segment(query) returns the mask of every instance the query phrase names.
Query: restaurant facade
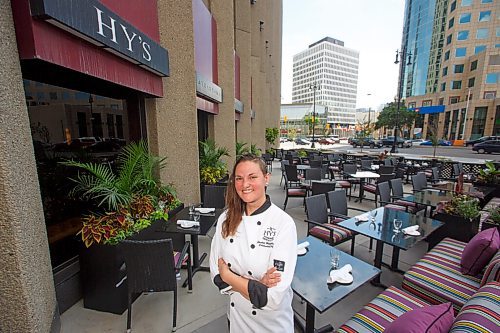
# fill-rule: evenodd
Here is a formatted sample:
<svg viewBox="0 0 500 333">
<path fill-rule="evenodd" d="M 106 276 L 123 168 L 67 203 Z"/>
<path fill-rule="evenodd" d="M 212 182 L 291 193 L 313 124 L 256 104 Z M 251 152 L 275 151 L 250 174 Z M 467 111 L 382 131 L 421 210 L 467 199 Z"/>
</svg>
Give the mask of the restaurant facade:
<svg viewBox="0 0 500 333">
<path fill-rule="evenodd" d="M 280 115 L 282 1 L 229 0 L 225 1 L 196 0 L 188 1 L 164 0 L 139 0 L 131 2 L 112 0 L 15 0 L 0 3 L 0 30 L 5 42 L 0 53 L 2 86 L 0 104 L 0 237 L 1 243 L 0 304 L 2 332 L 58 332 L 60 328 L 59 316 L 79 294 L 78 269 L 78 245 L 74 242 L 81 215 L 87 207 L 79 201 L 67 197 L 69 183 L 58 160 L 75 154 L 73 149 L 93 145 L 92 154 L 105 161 L 114 157 L 121 146 L 140 139 L 147 140 L 151 153 L 167 157 L 167 166 L 161 173 L 162 182 L 173 184 L 182 203 L 200 201 L 200 183 L 198 167 L 198 141 L 212 138 L 219 146 L 227 148 L 231 156 L 225 158 L 229 168 L 234 164 L 235 142 L 244 142 L 265 149 L 265 127 L 279 127 Z"/>
</svg>

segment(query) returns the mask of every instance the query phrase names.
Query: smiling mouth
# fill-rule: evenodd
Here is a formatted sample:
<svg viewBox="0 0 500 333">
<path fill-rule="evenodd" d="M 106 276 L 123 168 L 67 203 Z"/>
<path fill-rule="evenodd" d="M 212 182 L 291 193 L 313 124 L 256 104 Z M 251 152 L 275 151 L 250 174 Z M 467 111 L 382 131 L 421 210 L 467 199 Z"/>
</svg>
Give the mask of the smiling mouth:
<svg viewBox="0 0 500 333">
<path fill-rule="evenodd" d="M 253 190 L 251 189 L 246 189 L 241 191 L 243 192 L 241 193 L 247 194 L 253 192 Z"/>
</svg>

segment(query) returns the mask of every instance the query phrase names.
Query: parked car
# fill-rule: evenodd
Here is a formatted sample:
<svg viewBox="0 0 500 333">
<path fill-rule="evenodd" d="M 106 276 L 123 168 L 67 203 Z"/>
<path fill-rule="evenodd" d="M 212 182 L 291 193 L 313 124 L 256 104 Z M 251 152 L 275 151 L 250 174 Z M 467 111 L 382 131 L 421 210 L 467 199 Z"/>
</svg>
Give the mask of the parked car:
<svg viewBox="0 0 500 333">
<path fill-rule="evenodd" d="M 475 144 L 491 140 L 500 140 L 500 136 L 484 136 L 477 139 L 465 141 L 464 146 L 468 147 L 469 146 L 474 146 Z"/>
<path fill-rule="evenodd" d="M 445 139 L 441 139 L 438 141 L 438 145 L 441 146 L 450 146 L 452 145 L 451 141 L 443 140 Z M 420 144 L 421 145 L 428 146 L 432 146 L 432 141 L 428 140 L 425 141 Z"/>
<path fill-rule="evenodd" d="M 412 146 L 412 144 L 411 140 L 407 140 L 398 136 L 397 138 L 397 142 L 396 143 L 399 148 L 408 148 Z M 382 139 L 382 142 L 383 146 L 388 147 L 392 147 L 394 140 L 394 136 L 389 136 L 387 137 Z"/>
<path fill-rule="evenodd" d="M 499 153 L 500 151 L 500 140 L 489 140 L 479 143 L 475 144 L 472 149 L 472 150 L 482 154 L 483 153 L 491 153 L 495 152 Z"/>
<path fill-rule="evenodd" d="M 301 138 L 297 138 L 295 141 L 296 144 L 301 145 L 310 145 L 311 143 L 311 142 L 305 139 Z"/>
<path fill-rule="evenodd" d="M 318 140 L 318 144 L 319 143 L 323 145 L 330 145 L 335 143 L 335 141 L 333 139 L 329 138 L 322 138 Z"/>
<path fill-rule="evenodd" d="M 426 141 L 422 139 L 412 139 L 414 140 L 410 140 L 412 144 L 413 145 L 418 146 L 416 145 L 420 145 L 424 142 Z"/>
<path fill-rule="evenodd" d="M 366 146 L 372 148 L 380 148 L 382 147 L 382 143 L 380 140 L 376 140 L 373 138 L 362 138 L 364 139 L 358 138 L 351 138 L 351 145 L 355 148 L 362 145 L 361 144 L 361 142 L 363 147 Z"/>
<path fill-rule="evenodd" d="M 331 135 L 330 134 L 329 139 L 333 140 L 334 143 L 340 143 L 340 139 L 338 135 Z"/>
</svg>

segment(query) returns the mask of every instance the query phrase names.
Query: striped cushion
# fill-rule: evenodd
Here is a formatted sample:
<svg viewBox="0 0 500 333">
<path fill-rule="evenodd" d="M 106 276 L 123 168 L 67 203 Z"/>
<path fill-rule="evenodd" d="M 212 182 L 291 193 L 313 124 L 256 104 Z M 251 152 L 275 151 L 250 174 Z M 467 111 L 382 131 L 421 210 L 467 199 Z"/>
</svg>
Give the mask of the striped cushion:
<svg viewBox="0 0 500 333">
<path fill-rule="evenodd" d="M 388 204 L 384 206 L 386 208 L 395 210 L 406 211 L 406 207 L 393 204 Z"/>
<path fill-rule="evenodd" d="M 415 203 L 402 200 L 396 200 L 394 203 L 398 205 L 406 207 L 408 213 L 415 213 L 425 208 L 425 206 L 417 206 Z"/>
<path fill-rule="evenodd" d="M 480 288 L 469 300 L 468 300 L 459 313 L 454 322 L 450 331 L 451 333 L 464 332 L 475 332 L 479 333 L 486 332 L 499 332 L 500 322 L 500 283 L 496 282 L 491 282 Z"/>
<path fill-rule="evenodd" d="M 347 229 L 329 223 L 325 223 L 321 226 L 315 226 L 308 231 L 308 234 L 332 244 L 340 243 L 349 238 L 353 236 L 353 232 Z M 334 231 L 333 232 L 332 239 L 330 242 L 330 230 Z"/>
<path fill-rule="evenodd" d="M 349 188 L 351 187 L 351 183 L 348 181 L 343 180 L 336 182 L 343 188 Z"/>
<path fill-rule="evenodd" d="M 176 251 L 173 252 L 174 256 L 174 265 L 178 265 L 177 264 L 180 258 L 181 253 Z M 182 261 L 182 265 L 185 265 L 188 259 L 188 257 L 187 253 L 186 253 Z"/>
<path fill-rule="evenodd" d="M 429 305 L 416 297 L 408 293 L 393 286 L 391 286 L 381 293 L 374 299 L 339 328 L 337 332 L 343 333 L 366 332 L 383 332 L 393 321 L 406 312 Z"/>
<path fill-rule="evenodd" d="M 500 282 L 500 251 L 497 251 L 497 252 L 490 261 L 487 265 L 480 284 L 482 286 L 489 282 L 496 281 L 496 282 Z"/>
<path fill-rule="evenodd" d="M 372 184 L 364 184 L 363 187 L 364 190 L 371 193 L 376 193 L 377 188 L 376 185 Z"/>
<path fill-rule="evenodd" d="M 402 288 L 423 299 L 432 304 L 438 304 L 448 302 L 452 302 L 456 313 L 480 286 L 480 278 L 461 274 L 460 263 L 462 252 L 467 244 L 450 238 L 446 238 L 430 251 L 419 261 L 406 272 L 403 278 Z"/>
</svg>

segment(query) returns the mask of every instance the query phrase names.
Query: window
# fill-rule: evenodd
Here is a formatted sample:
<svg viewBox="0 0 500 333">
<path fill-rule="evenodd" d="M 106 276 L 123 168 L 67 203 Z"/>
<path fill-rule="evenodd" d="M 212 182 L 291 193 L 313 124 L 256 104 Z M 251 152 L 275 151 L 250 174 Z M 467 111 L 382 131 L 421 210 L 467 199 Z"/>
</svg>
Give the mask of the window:
<svg viewBox="0 0 500 333">
<path fill-rule="evenodd" d="M 428 106 L 432 106 L 432 100 L 425 100 L 422 102 L 422 106 L 424 107 Z"/>
<path fill-rule="evenodd" d="M 462 64 L 456 64 L 458 65 L 454 65 L 454 73 L 463 73 L 464 67 L 464 65 Z"/>
<path fill-rule="evenodd" d="M 452 81 L 452 86 L 451 88 L 452 90 L 457 89 L 461 89 L 462 81 L 460 80 L 456 81 Z"/>
<path fill-rule="evenodd" d="M 500 37 L 500 27 L 496 27 L 496 37 Z M 496 44 L 496 46 L 497 48 L 499 44 Z"/>
<path fill-rule="evenodd" d="M 476 46 L 474 50 L 474 54 L 477 54 L 486 50 L 486 46 L 484 45 L 480 45 Z"/>
<path fill-rule="evenodd" d="M 63 91 L 62 94 L 62 98 L 63 100 L 67 100 L 71 99 L 71 96 L 69 92 L 67 91 Z"/>
<path fill-rule="evenodd" d="M 478 138 L 484 136 L 484 132 L 486 120 L 487 111 L 487 107 L 476 107 L 475 109 L 472 128 L 471 136 L 471 140 L 472 139 Z"/>
<path fill-rule="evenodd" d="M 498 82 L 498 77 L 499 73 L 488 73 L 486 76 L 486 78 L 485 83 L 490 84 L 497 84 Z"/>
<path fill-rule="evenodd" d="M 476 35 L 476 39 L 484 39 L 488 38 L 489 30 L 490 29 L 484 28 L 479 28 L 481 29 L 477 29 Z"/>
<path fill-rule="evenodd" d="M 441 83 L 441 91 L 445 91 L 446 89 L 446 82 L 442 82 L 444 83 Z"/>
<path fill-rule="evenodd" d="M 450 13 L 453 12 L 456 8 L 456 1 L 453 1 L 450 6 Z"/>
<path fill-rule="evenodd" d="M 500 65 L 500 54 L 495 54 L 497 55 L 490 55 L 489 58 L 489 65 Z"/>
<path fill-rule="evenodd" d="M 458 96 L 453 96 L 449 98 L 449 104 L 455 104 L 460 102 L 460 97 Z"/>
<path fill-rule="evenodd" d="M 412 102 L 408 104 L 408 108 L 415 108 L 416 106 L 416 102 Z"/>
<path fill-rule="evenodd" d="M 41 102 L 40 101 L 45 99 L 45 93 L 41 92 L 37 92 L 36 95 L 36 96 L 37 101 Z"/>
<path fill-rule="evenodd" d="M 457 33 L 457 40 L 467 40 L 469 35 L 469 31 L 467 30 L 462 30 Z"/>
<path fill-rule="evenodd" d="M 450 55 L 450 51 L 446 51 L 444 57 L 445 62 L 447 60 L 449 60 Z"/>
<path fill-rule="evenodd" d="M 493 0 L 481 0 L 481 2 L 482 4 L 493 3 Z"/>
<path fill-rule="evenodd" d="M 472 0 L 462 0 L 461 5 L 463 7 L 467 6 L 471 6 L 472 4 Z"/>
<path fill-rule="evenodd" d="M 483 95 L 483 98 L 486 99 L 495 99 L 496 97 L 496 91 L 485 91 Z"/>
<path fill-rule="evenodd" d="M 439 98 L 438 105 L 444 105 L 444 98 Z"/>
<path fill-rule="evenodd" d="M 448 67 L 444 67 L 443 70 L 442 76 L 446 76 L 448 73 Z"/>
<path fill-rule="evenodd" d="M 460 15 L 459 22 L 460 24 L 469 23 L 471 19 L 471 13 L 464 13 Z"/>
<path fill-rule="evenodd" d="M 446 41 L 446 45 L 449 45 L 452 41 L 452 35 L 450 35 L 452 34 L 448 35 Z"/>
<path fill-rule="evenodd" d="M 475 78 L 473 77 L 474 78 L 469 78 L 468 83 L 468 87 L 471 88 L 469 87 L 474 87 L 475 82 Z"/>
<path fill-rule="evenodd" d="M 477 69 L 477 65 L 478 61 L 476 60 L 472 62 L 471 61 L 470 71 L 476 70 Z"/>
<path fill-rule="evenodd" d="M 448 29 L 452 27 L 453 27 L 454 23 L 454 18 L 451 18 L 449 21 L 448 25 Z"/>
<path fill-rule="evenodd" d="M 455 57 L 465 57 L 466 55 L 466 47 L 462 47 L 460 48 L 456 48 Z"/>
<path fill-rule="evenodd" d="M 490 21 L 491 15 L 491 11 L 483 11 L 479 13 L 479 22 L 485 22 Z"/>
</svg>

